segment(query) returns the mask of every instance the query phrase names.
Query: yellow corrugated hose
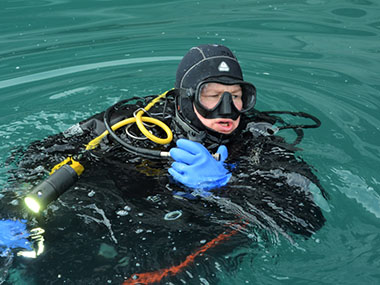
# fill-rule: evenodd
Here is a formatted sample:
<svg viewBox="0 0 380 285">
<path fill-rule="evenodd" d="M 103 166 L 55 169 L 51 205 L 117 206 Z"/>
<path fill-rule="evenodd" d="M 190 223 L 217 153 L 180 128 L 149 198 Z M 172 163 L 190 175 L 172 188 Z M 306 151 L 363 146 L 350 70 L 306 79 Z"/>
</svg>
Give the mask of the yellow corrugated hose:
<svg viewBox="0 0 380 285">
<path fill-rule="evenodd" d="M 111 128 L 115 131 L 121 127 L 129 124 L 136 123 L 140 131 L 148 138 L 154 142 L 161 144 L 167 144 L 171 142 L 173 138 L 172 130 L 163 122 L 157 119 L 151 117 L 143 116 L 144 113 L 148 111 L 160 100 L 167 95 L 166 94 L 170 91 L 166 91 L 158 96 L 149 103 L 145 108 L 138 111 L 135 117 L 128 118 L 121 121 L 115 124 Z M 154 135 L 145 128 L 143 122 L 151 123 L 161 128 L 166 132 L 167 138 L 160 138 Z M 108 131 L 104 131 L 103 133 L 94 139 L 89 142 L 86 147 L 86 150 L 90 150 L 96 148 L 100 142 L 108 133 Z"/>
</svg>

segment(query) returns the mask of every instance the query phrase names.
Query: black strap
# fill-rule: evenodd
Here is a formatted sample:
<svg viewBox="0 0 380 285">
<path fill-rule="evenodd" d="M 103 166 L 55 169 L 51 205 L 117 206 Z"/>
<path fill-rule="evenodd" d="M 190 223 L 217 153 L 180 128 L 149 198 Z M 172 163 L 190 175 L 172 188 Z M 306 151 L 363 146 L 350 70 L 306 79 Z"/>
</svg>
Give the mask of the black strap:
<svg viewBox="0 0 380 285">
<path fill-rule="evenodd" d="M 289 129 L 293 129 L 297 136 L 296 138 L 290 145 L 294 146 L 298 144 L 303 140 L 304 134 L 303 129 L 310 128 L 317 128 L 321 126 L 321 121 L 314 116 L 304 112 L 279 111 L 264 111 L 262 112 L 255 110 L 259 117 L 264 117 L 268 121 L 273 124 L 278 122 L 284 125 L 282 126 L 278 126 L 279 130 Z M 291 115 L 297 117 L 301 117 L 313 120 L 315 124 L 304 124 L 292 125 L 285 122 L 282 118 L 278 116 L 274 116 L 274 114 L 278 114 L 283 115 L 281 114 Z"/>
<path fill-rule="evenodd" d="M 303 124 L 297 125 L 290 125 L 285 123 L 284 120 L 277 116 L 274 116 L 277 120 L 286 125 L 279 127 L 279 129 L 295 129 L 300 128 L 298 129 L 313 128 L 317 128 L 321 126 L 321 122 L 319 119 L 312 115 L 304 112 L 300 112 L 282 111 L 265 111 L 263 112 L 258 112 L 265 115 L 276 114 L 286 114 L 291 115 L 297 117 L 301 117 L 313 120 L 315 124 L 307 125 Z"/>
</svg>

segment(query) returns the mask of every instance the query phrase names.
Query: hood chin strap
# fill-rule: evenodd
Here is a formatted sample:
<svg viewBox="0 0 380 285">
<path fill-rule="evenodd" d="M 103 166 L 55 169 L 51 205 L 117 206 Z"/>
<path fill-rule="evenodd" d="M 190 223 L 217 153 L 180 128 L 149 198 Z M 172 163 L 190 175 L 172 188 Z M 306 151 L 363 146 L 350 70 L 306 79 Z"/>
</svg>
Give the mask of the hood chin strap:
<svg viewBox="0 0 380 285">
<path fill-rule="evenodd" d="M 176 110 L 176 112 L 174 120 L 177 127 L 186 134 L 186 137 L 190 140 L 198 142 L 203 142 L 205 139 L 207 135 L 206 131 L 201 131 L 190 125 L 190 124 L 180 113 L 180 112 Z"/>
</svg>

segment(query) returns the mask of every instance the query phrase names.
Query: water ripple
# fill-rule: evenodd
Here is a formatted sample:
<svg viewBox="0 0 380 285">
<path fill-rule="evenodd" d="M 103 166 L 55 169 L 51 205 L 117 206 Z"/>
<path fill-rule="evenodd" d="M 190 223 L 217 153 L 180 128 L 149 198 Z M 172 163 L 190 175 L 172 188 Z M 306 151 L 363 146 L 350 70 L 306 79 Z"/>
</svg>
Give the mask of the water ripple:
<svg viewBox="0 0 380 285">
<path fill-rule="evenodd" d="M 300 155 L 318 170 L 317 175 L 331 196 L 331 211 L 324 212 L 328 221 L 322 230 L 310 239 L 299 243 L 307 252 L 297 250 L 286 233 L 273 220 L 255 227 L 258 219 L 266 220 L 266 216 L 252 205 L 242 208 L 221 199 L 217 205 L 226 212 L 241 213 L 252 225 L 238 235 L 251 238 L 253 246 L 234 250 L 230 259 L 216 257 L 215 271 L 209 272 L 207 263 L 201 261 L 181 276 L 190 283 L 203 276 L 212 283 L 211 275 L 216 273 L 224 284 L 241 283 L 298 283 L 308 279 L 312 283 L 345 283 L 359 284 L 365 280 L 372 284 L 378 274 L 378 219 L 380 215 L 380 196 L 377 172 L 380 159 L 379 138 L 380 129 L 379 108 L 379 37 L 380 33 L 379 4 L 373 0 L 345 0 L 257 1 L 245 0 L 211 1 L 168 0 L 156 1 L 93 0 L 89 6 L 83 1 L 65 0 L 35 0 L 4 1 L 0 14 L 4 23 L 0 28 L 0 70 L 0 88 L 3 94 L 0 99 L 0 154 L 4 161 L 15 146 L 24 146 L 32 141 L 63 130 L 73 123 L 81 120 L 132 94 L 140 95 L 159 90 L 175 77 L 174 65 L 181 57 L 165 55 L 182 55 L 192 46 L 205 43 L 222 43 L 232 48 L 242 64 L 246 80 L 254 83 L 258 90 L 258 109 L 302 111 L 310 113 L 322 120 L 322 128 L 305 131 L 305 137 L 300 146 L 305 151 Z M 69 213 L 79 213 L 95 231 L 98 222 L 111 240 L 121 240 L 114 249 L 129 252 L 129 247 L 120 234 L 128 224 L 121 225 L 111 214 L 106 216 L 112 223 L 112 228 L 105 218 L 92 208 L 76 210 L 70 208 Z M 68 242 L 58 252 L 65 262 L 58 264 L 51 274 L 37 270 L 41 265 L 23 264 L 30 278 L 40 276 L 51 282 L 70 282 L 73 273 L 64 275 L 62 271 L 72 261 L 86 263 L 82 256 L 74 254 Z M 107 276 L 114 283 L 123 283 L 110 276 L 123 273 L 124 267 L 117 272 L 112 270 L 112 264 L 108 264 Z M 54 245 L 42 260 L 54 260 L 55 238 Z M 78 245 L 86 243 L 88 232 L 74 240 Z M 93 201 L 101 201 L 105 210 L 112 207 L 114 201 L 107 203 L 95 196 Z M 6 170 L 4 166 L 1 171 L 0 184 L 6 184 Z M 103 278 L 103 271 L 95 272 L 90 278 Z M 145 242 L 139 239 L 133 246 L 143 246 Z M 136 64 L 136 68 L 123 68 L 123 65 Z M 146 259 L 159 260 L 151 253 Z M 97 236 L 91 236 L 91 242 L 98 242 Z M 362 274 L 357 274 L 357 268 L 365 268 Z M 73 195 L 70 204 L 78 203 Z M 154 213 L 143 222 L 155 218 Z M 153 62 L 142 67 L 137 64 Z M 56 279 L 57 274 L 63 274 L 60 280 Z"/>
<path fill-rule="evenodd" d="M 333 168 L 332 170 L 338 177 L 340 181 L 343 185 L 338 187 L 339 191 L 340 191 L 349 198 L 356 200 L 360 204 L 368 211 L 375 215 L 378 218 L 380 218 L 380 195 L 375 191 L 373 187 L 369 186 L 364 179 L 352 173 L 348 170 L 341 169 L 337 169 Z"/>
<path fill-rule="evenodd" d="M 146 63 L 168 61 L 179 61 L 182 57 L 174 56 L 163 56 L 161 57 L 151 57 L 139 58 L 116 60 L 96 63 L 80 65 L 74 66 L 36 73 L 31 75 L 23 76 L 11 79 L 0 81 L 0 89 L 15 86 L 26 83 L 33 82 L 70 74 L 91 70 L 109 67 L 113 67 L 117 66 L 133 64 Z"/>
</svg>

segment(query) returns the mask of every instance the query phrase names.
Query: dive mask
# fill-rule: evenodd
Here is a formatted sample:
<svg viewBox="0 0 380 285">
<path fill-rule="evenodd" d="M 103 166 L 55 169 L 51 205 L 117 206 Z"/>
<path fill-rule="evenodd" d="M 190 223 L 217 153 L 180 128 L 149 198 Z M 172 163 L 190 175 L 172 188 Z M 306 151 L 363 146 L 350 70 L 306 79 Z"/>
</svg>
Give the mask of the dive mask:
<svg viewBox="0 0 380 285">
<path fill-rule="evenodd" d="M 207 119 L 222 118 L 229 118 L 235 121 L 241 114 L 246 112 L 253 108 L 256 102 L 256 90 L 253 84 L 247 82 L 234 80 L 223 80 L 211 79 L 200 82 L 197 86 L 195 92 L 192 92 L 196 109 L 200 115 Z M 216 92 L 212 89 L 207 90 L 209 83 L 218 83 L 231 86 L 236 85 L 236 88 L 230 88 L 231 93 L 227 91 L 225 92 Z"/>
</svg>

